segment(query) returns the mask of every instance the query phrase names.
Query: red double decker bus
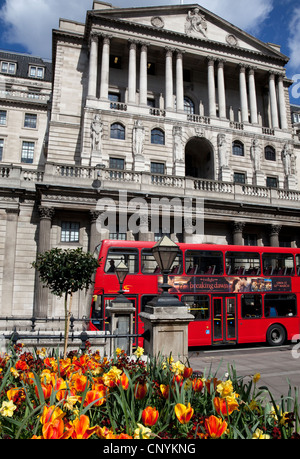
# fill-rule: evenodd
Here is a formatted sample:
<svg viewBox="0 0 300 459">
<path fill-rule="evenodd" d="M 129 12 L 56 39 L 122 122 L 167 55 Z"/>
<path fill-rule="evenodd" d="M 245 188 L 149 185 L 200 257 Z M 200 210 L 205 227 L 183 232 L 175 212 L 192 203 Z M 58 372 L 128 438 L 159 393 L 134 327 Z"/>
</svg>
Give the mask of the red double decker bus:
<svg viewBox="0 0 300 459">
<path fill-rule="evenodd" d="M 178 243 L 179 250 L 170 272 L 168 279 L 171 294 L 177 295 L 181 302 L 188 306 L 194 320 L 189 325 L 188 346 L 209 346 L 217 344 L 252 343 L 266 342 L 274 347 L 280 345 L 300 334 L 298 305 L 300 301 L 300 249 L 288 248 L 260 247 Z M 90 315 L 90 328 L 102 330 L 106 328 L 106 308 L 117 295 L 120 288 L 114 269 L 121 261 L 126 264 L 129 270 L 123 286 L 124 294 L 135 304 L 135 334 L 142 334 L 144 330 L 143 324 L 139 318 L 139 313 L 143 311 L 147 303 L 159 294 L 162 277 L 151 250 L 156 242 L 144 242 L 113 240 L 105 240 L 96 248 L 97 256 L 101 261 L 95 277 L 94 293 Z M 141 339 L 134 344 L 142 345 Z"/>
</svg>

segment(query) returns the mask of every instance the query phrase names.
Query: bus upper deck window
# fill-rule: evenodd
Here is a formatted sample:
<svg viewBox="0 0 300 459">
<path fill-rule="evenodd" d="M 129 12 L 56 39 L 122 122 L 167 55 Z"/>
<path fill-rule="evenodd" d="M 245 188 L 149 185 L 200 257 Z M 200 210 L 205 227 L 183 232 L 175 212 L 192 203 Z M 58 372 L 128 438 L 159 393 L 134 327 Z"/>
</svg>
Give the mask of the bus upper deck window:
<svg viewBox="0 0 300 459">
<path fill-rule="evenodd" d="M 185 257 L 185 264 L 186 274 L 191 275 L 204 275 L 202 274 L 211 275 L 219 275 L 223 274 L 223 257 L 222 252 L 213 251 L 187 250 Z"/>
<path fill-rule="evenodd" d="M 105 272 L 113 274 L 117 266 L 122 262 L 127 266 L 129 270 L 129 274 L 133 274 L 137 273 L 139 269 L 138 264 L 138 251 L 134 249 L 110 248 L 108 252 L 107 257 L 105 263 Z"/>
<path fill-rule="evenodd" d="M 226 269 L 226 275 L 243 276 L 255 276 L 261 274 L 260 263 L 260 257 L 259 253 L 241 252 L 227 252 L 225 257 Z"/>
<path fill-rule="evenodd" d="M 289 254 L 279 253 L 266 253 L 262 255 L 263 265 L 263 274 L 266 276 L 287 276 L 294 275 L 295 271 L 294 266 L 294 259 L 293 255 Z"/>
<path fill-rule="evenodd" d="M 143 274 L 160 274 L 160 270 L 151 251 L 151 249 L 143 249 L 141 255 L 141 270 Z M 171 267 L 170 274 L 171 275 L 181 274 L 182 272 L 182 254 L 180 251 L 179 253 L 176 257 Z"/>
</svg>

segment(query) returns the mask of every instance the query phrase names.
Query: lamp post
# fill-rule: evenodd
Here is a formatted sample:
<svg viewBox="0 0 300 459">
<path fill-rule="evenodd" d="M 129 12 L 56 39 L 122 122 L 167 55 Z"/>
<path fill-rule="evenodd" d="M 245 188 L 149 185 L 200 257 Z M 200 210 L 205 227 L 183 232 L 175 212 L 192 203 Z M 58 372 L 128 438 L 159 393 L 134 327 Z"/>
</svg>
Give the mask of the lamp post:
<svg viewBox="0 0 300 459">
<path fill-rule="evenodd" d="M 152 247 L 152 253 L 160 269 L 163 276 L 163 283 L 161 287 L 163 291 L 161 295 L 154 299 L 151 303 L 153 306 L 170 307 L 174 307 L 183 306 L 183 305 L 176 296 L 169 293 L 170 286 L 168 283 L 168 276 L 170 272 L 171 267 L 177 255 L 179 250 L 177 245 L 166 236 L 164 236 Z"/>
<path fill-rule="evenodd" d="M 125 302 L 129 302 L 129 300 L 125 297 L 123 289 L 123 284 L 127 275 L 129 271 L 129 268 L 121 261 L 117 267 L 115 269 L 116 276 L 117 276 L 120 287 L 120 289 L 117 296 L 115 301 L 124 303 Z"/>
</svg>

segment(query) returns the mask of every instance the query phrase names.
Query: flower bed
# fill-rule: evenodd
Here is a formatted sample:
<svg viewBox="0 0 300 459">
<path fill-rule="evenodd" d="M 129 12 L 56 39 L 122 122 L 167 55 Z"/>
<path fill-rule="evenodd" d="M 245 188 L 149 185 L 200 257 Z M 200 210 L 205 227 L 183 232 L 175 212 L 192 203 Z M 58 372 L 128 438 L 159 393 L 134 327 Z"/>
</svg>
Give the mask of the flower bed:
<svg viewBox="0 0 300 459">
<path fill-rule="evenodd" d="M 142 358 L 142 348 L 137 348 L 136 355 L 129 358 L 122 350 L 117 350 L 113 359 L 101 358 L 99 353 L 86 353 L 70 352 L 65 360 L 53 352 L 49 354 L 44 351 L 34 353 L 22 351 L 22 346 L 17 346 L 8 354 L 0 357 L 0 438 L 7 439 L 186 439 L 279 439 L 299 438 L 299 419 L 297 393 L 292 397 L 281 398 L 280 405 L 276 404 L 267 388 L 258 388 L 259 374 L 240 379 L 233 368 L 229 368 L 229 374 L 220 379 L 215 375 L 195 374 L 187 364 L 160 357 L 149 359 Z"/>
</svg>

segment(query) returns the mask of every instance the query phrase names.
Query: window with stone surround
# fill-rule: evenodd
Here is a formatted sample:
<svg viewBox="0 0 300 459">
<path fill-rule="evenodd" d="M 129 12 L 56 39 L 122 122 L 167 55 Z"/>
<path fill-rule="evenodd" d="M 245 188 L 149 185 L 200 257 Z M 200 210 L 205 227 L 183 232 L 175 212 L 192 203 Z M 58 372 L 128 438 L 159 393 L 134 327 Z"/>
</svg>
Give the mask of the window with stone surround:
<svg viewBox="0 0 300 459">
<path fill-rule="evenodd" d="M 160 129 L 156 128 L 151 131 L 151 144 L 155 144 L 164 145 L 165 143 L 165 135 L 163 131 Z"/>
<path fill-rule="evenodd" d="M 29 67 L 29 76 L 33 78 L 43 79 L 44 77 L 44 71 L 45 71 L 44 67 L 37 66 L 31 65 Z"/>
<path fill-rule="evenodd" d="M 266 186 L 269 188 L 277 188 L 278 186 L 278 178 L 276 177 L 270 177 L 270 176 L 266 178 Z"/>
<path fill-rule="evenodd" d="M 7 124 L 7 112 L 4 110 L 0 110 L 0 125 L 3 126 Z"/>
<path fill-rule="evenodd" d="M 34 151 L 35 143 L 33 142 L 27 141 L 23 141 L 22 145 L 21 160 L 22 163 L 33 163 L 34 157 Z"/>
<path fill-rule="evenodd" d="M 110 128 L 110 138 L 122 140 L 125 140 L 125 127 L 120 123 L 113 123 Z"/>
<path fill-rule="evenodd" d="M 1 61 L 1 65 L 0 67 L 1 73 L 4 73 L 13 75 L 16 73 L 17 65 L 16 63 L 4 61 Z"/>
<path fill-rule="evenodd" d="M 245 173 L 235 172 L 234 173 L 234 183 L 245 184 L 246 182 L 246 178 Z"/>
<path fill-rule="evenodd" d="M 38 115 L 34 114 L 25 113 L 24 123 L 24 127 L 26 128 L 30 128 L 35 129 L 37 126 L 37 116 Z"/>
<path fill-rule="evenodd" d="M 2 161 L 3 155 L 4 144 L 4 140 L 2 139 L 0 139 L 0 161 Z"/>
<path fill-rule="evenodd" d="M 271 146 L 266 146 L 265 149 L 265 159 L 271 161 L 276 161 L 276 153 L 275 149 Z"/>
<path fill-rule="evenodd" d="M 61 225 L 61 242 L 79 242 L 79 236 L 80 224 L 77 222 L 64 221 Z"/>
<path fill-rule="evenodd" d="M 233 155 L 238 156 L 244 156 L 244 146 L 242 142 L 237 140 L 233 142 L 232 147 L 232 151 Z"/>
</svg>

